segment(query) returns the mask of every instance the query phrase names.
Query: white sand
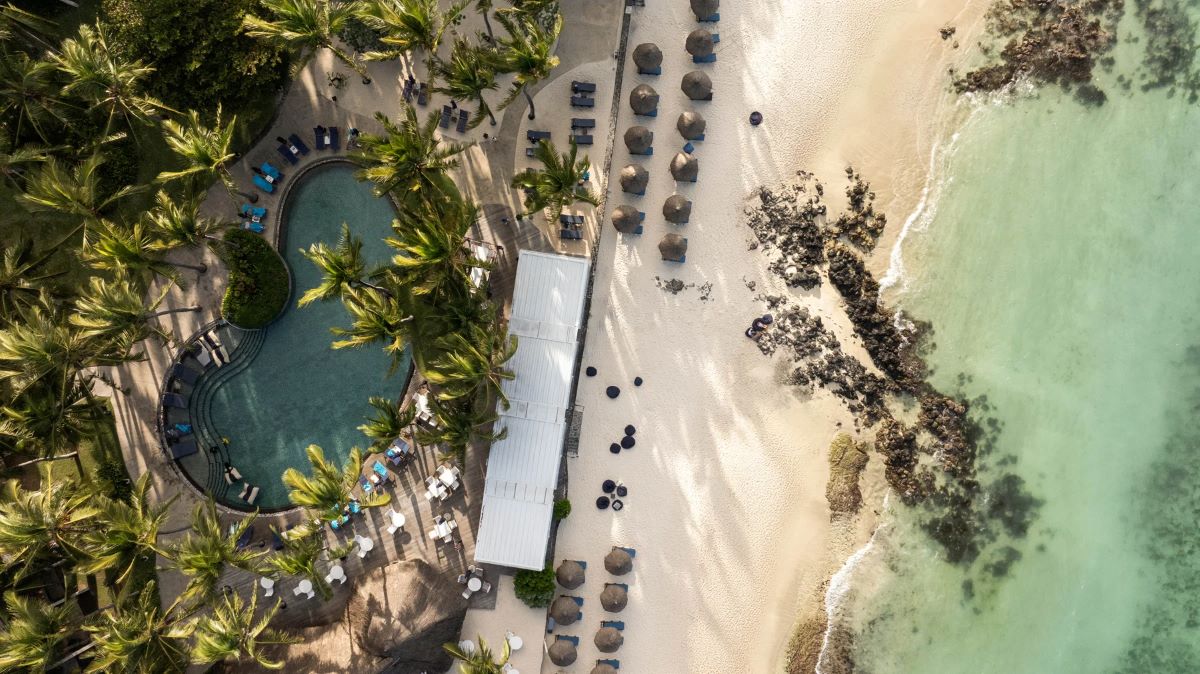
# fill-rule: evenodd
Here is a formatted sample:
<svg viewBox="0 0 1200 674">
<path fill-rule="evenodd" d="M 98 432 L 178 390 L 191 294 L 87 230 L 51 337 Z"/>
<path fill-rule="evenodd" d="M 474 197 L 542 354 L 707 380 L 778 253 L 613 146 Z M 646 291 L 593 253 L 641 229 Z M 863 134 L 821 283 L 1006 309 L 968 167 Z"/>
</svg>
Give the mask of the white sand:
<svg viewBox="0 0 1200 674">
<path fill-rule="evenodd" d="M 798 615 L 813 614 L 824 582 L 853 543 L 832 539 L 824 490 L 828 472 L 826 449 L 839 427 L 853 427 L 845 407 L 824 392 L 805 398 L 777 382 L 787 367 L 783 358 L 765 359 L 741 332 L 762 309 L 743 281 L 757 282 L 757 292 L 789 293 L 765 272 L 766 255 L 746 248 L 752 236 L 743 223 L 742 208 L 755 186 L 778 183 L 802 168 L 816 171 L 832 193 L 841 193 L 841 169 L 851 161 L 874 183 L 895 227 L 917 199 L 934 134 L 928 126 L 946 88 L 945 58 L 955 53 L 937 36 L 937 27 L 953 22 L 966 0 L 909 3 L 887 0 L 732 3 L 722 9 L 718 63 L 694 67 L 682 47 L 686 34 L 697 26 L 685 0 L 652 0 L 636 11 L 629 46 L 653 40 L 664 50 L 663 76 L 638 76 L 627 62 L 618 134 L 635 123 L 655 131 L 655 156 L 631 159 L 618 139 L 612 171 L 632 160 L 649 168 L 652 180 L 644 198 L 624 194 L 613 183 L 606 211 L 626 202 L 647 213 L 644 236 L 619 235 L 608 229 L 596 255 L 597 273 L 583 366 L 596 365 L 600 376 L 581 380 L 577 402 L 585 409 L 580 456 L 568 461 L 573 514 L 560 530 L 556 558 L 589 561 L 588 582 L 574 593 L 585 598 L 583 622 L 559 631 L 581 637 L 580 660 L 567 671 L 588 672 L 597 657 L 617 657 L 630 672 L 778 672 Z M 707 140 L 697 144 L 699 183 L 675 185 L 666 167 L 683 142 L 674 128 L 677 115 L 688 108 L 698 110 L 708 119 Z M 677 190 L 695 202 L 691 222 L 677 230 L 690 240 L 684 265 L 661 262 L 656 245 L 663 234 L 677 228 L 661 218 L 663 200 Z M 835 292 L 827 286 L 796 299 L 831 320 L 847 347 L 858 353 Z M 654 85 L 662 98 L 657 119 L 633 116 L 624 97 L 641 81 Z M 601 656 L 591 643 L 601 619 L 625 620 L 625 645 L 613 656 Z M 678 90 L 681 76 L 696 67 L 714 79 L 715 101 L 693 104 Z M 638 549 L 634 573 L 616 580 L 604 572 L 601 559 L 614 543 Z M 592 504 L 605 478 L 623 481 L 630 489 L 624 512 L 597 511 Z M 607 580 L 630 583 L 630 605 L 621 614 L 606 614 L 599 605 L 599 593 Z M 637 426 L 637 447 L 615 456 L 607 451 L 627 423 Z M 698 285 L 673 295 L 656 287 L 656 276 Z M 762 128 L 750 128 L 745 118 L 756 108 L 767 118 Z M 606 385 L 619 385 L 624 393 L 615 401 L 604 396 Z M 698 287 L 711 282 L 711 301 L 703 301 Z M 639 374 L 647 380 L 641 389 L 631 384 Z M 546 660 L 542 672 L 559 671 Z"/>
</svg>

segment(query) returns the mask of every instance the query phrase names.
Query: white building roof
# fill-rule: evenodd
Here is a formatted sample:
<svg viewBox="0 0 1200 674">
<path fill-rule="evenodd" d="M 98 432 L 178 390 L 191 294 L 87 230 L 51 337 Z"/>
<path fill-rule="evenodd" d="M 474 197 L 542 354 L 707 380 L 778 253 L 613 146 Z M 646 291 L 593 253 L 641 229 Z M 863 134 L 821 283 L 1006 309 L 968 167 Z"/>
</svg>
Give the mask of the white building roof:
<svg viewBox="0 0 1200 674">
<path fill-rule="evenodd" d="M 509 332 L 518 337 L 518 351 L 508 365 L 516 377 L 502 386 L 510 402 L 510 409 L 496 408 L 500 418 L 497 427 L 507 428 L 507 437 L 492 444 L 486 473 L 480 527 L 476 543 L 475 561 L 528 569 L 543 569 L 566 428 L 566 412 L 569 404 L 590 265 L 587 259 L 522 250 L 518 262 Z"/>
</svg>

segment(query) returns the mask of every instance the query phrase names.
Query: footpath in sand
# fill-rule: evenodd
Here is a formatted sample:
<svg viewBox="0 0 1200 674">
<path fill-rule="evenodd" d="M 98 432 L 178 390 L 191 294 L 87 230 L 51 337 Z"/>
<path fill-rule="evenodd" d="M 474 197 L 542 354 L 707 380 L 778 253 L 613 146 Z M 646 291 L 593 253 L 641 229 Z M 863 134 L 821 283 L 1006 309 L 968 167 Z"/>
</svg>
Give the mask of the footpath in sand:
<svg viewBox="0 0 1200 674">
<path fill-rule="evenodd" d="M 780 382 L 789 369 L 784 358 L 765 358 L 741 332 L 764 310 L 757 294 L 788 294 L 831 326 L 846 349 L 868 363 L 829 284 L 804 295 L 791 291 L 764 270 L 768 257 L 748 247 L 753 235 L 744 225 L 743 208 L 758 185 L 778 185 L 800 169 L 815 171 L 832 193 L 842 191 L 841 171 L 852 162 L 872 181 L 895 228 L 918 198 L 935 134 L 925 126 L 942 99 L 945 60 L 953 48 L 936 31 L 960 17 L 965 1 L 924 3 L 918 12 L 890 0 L 723 5 L 719 24 L 698 24 L 683 0 L 635 8 L 628 46 L 655 41 L 665 54 L 661 76 L 638 75 L 632 61 L 626 61 L 612 172 L 629 163 L 644 165 L 651 177 L 645 196 L 624 195 L 615 180 L 609 184 L 583 363 L 598 368 L 597 377 L 581 376 L 576 404 L 584 411 L 579 456 L 567 459 L 573 513 L 559 529 L 554 564 L 566 559 L 587 561 L 587 581 L 571 594 L 584 598 L 583 620 L 555 632 L 580 637 L 579 660 L 565 671 L 588 671 L 598 658 L 615 658 L 633 672 L 780 672 L 795 625 L 819 613 L 823 586 L 856 543 L 834 534 L 825 497 L 828 446 L 839 430 L 855 426 L 847 409 L 824 390 L 807 397 Z M 684 142 L 674 127 L 679 114 L 690 109 L 707 118 L 706 140 L 695 144 L 700 166 L 698 183 L 674 183 L 667 167 Z M 701 26 L 720 34 L 716 63 L 694 66 L 683 47 L 687 33 Z M 624 620 L 624 645 L 614 654 L 601 654 L 591 642 L 602 620 Z M 679 88 L 682 76 L 698 68 L 712 77 L 714 96 L 711 102 L 689 101 Z M 615 233 L 607 220 L 621 203 L 646 213 L 642 236 Z M 618 139 L 634 123 L 655 133 L 653 156 L 633 157 Z M 634 116 L 627 92 L 645 82 L 661 96 L 657 117 Z M 618 578 L 605 573 L 603 559 L 614 544 L 637 549 L 632 573 Z M 686 264 L 662 262 L 656 244 L 672 230 L 689 238 Z M 620 513 L 593 506 L 605 479 L 621 482 L 630 490 Z M 690 222 L 679 227 L 663 220 L 662 203 L 676 192 L 694 202 Z M 604 612 L 599 599 L 606 581 L 629 584 L 629 606 L 619 613 Z M 628 424 L 636 427 L 636 446 L 615 455 L 609 452 Z M 750 111 L 761 110 L 767 121 L 756 129 L 746 122 Z M 622 389 L 615 401 L 604 394 L 610 384 Z M 546 659 L 542 672 L 560 671 Z M 683 290 L 663 287 L 677 278 Z"/>
</svg>

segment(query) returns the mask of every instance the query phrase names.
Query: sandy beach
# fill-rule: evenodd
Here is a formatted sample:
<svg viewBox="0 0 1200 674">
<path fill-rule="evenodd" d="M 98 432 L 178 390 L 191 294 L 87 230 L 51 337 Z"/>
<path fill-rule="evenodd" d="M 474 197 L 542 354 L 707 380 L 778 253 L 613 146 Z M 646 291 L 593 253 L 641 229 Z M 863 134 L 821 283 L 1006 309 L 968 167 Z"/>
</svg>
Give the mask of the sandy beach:
<svg viewBox="0 0 1200 674">
<path fill-rule="evenodd" d="M 695 66 L 683 49 L 684 37 L 699 25 L 684 2 L 650 3 L 634 12 L 628 47 L 655 41 L 664 52 L 662 76 L 641 76 L 626 62 L 612 172 L 631 162 L 645 166 L 652 176 L 645 196 L 624 195 L 615 181 L 609 187 L 583 364 L 600 370 L 595 378 L 581 377 L 577 401 L 584 413 L 579 457 L 567 460 L 574 514 L 560 527 L 555 558 L 588 561 L 588 580 L 575 594 L 584 598 L 583 621 L 558 630 L 582 638 L 576 671 L 586 671 L 598 657 L 618 657 L 631 672 L 782 671 L 796 626 L 819 619 L 826 580 L 869 534 L 871 513 L 883 490 L 868 486 L 862 522 L 833 525 L 825 498 L 829 443 L 841 429 L 853 430 L 853 418 L 840 401 L 824 391 L 802 396 L 781 382 L 787 359 L 764 357 L 741 332 L 764 309 L 759 294 L 788 294 L 832 326 L 846 350 L 868 363 L 834 292 L 828 285 L 806 294 L 791 292 L 765 269 L 770 256 L 748 246 L 753 238 L 742 213 L 756 186 L 780 184 L 800 169 L 816 172 L 838 206 L 845 166 L 852 163 L 871 182 L 891 223 L 876 257 L 886 258 L 891 238 L 920 198 L 936 136 L 935 119 L 947 100 L 945 67 L 960 52 L 940 35 L 937 29 L 977 18 L 965 0 L 908 3 L 874 0 L 857 2 L 774 3 L 723 7 L 721 23 L 703 25 L 720 34 L 717 63 Z M 701 168 L 697 184 L 675 184 L 667 168 L 682 143 L 674 122 L 684 110 L 698 110 L 708 121 L 706 140 L 695 145 Z M 625 620 L 625 644 L 614 656 L 601 655 L 590 642 L 602 619 Z M 712 102 L 691 102 L 679 91 L 680 77 L 695 68 L 707 72 L 715 85 Z M 622 203 L 647 213 L 643 236 L 614 233 L 606 217 Z M 626 102 L 630 88 L 647 82 L 661 95 L 657 118 L 635 117 Z M 653 157 L 631 157 L 618 138 L 632 124 L 644 124 L 655 133 Z M 605 573 L 602 560 L 613 544 L 637 549 L 633 573 L 616 579 Z M 603 479 L 621 481 L 630 489 L 622 512 L 594 508 Z M 598 601 L 605 582 L 629 583 L 630 605 L 618 615 L 604 612 Z M 694 202 L 690 223 L 668 225 L 660 213 L 664 200 L 676 191 Z M 656 245 L 669 230 L 689 238 L 685 264 L 661 262 Z M 636 427 L 636 447 L 613 456 L 609 449 L 629 423 Z M 755 129 L 745 121 L 752 110 L 763 112 L 765 124 Z M 684 289 L 674 293 L 662 287 L 670 278 L 682 281 Z M 623 391 L 614 401 L 604 395 L 611 384 Z M 868 483 L 879 467 L 875 457 L 868 468 Z M 542 672 L 559 671 L 547 661 Z"/>
</svg>

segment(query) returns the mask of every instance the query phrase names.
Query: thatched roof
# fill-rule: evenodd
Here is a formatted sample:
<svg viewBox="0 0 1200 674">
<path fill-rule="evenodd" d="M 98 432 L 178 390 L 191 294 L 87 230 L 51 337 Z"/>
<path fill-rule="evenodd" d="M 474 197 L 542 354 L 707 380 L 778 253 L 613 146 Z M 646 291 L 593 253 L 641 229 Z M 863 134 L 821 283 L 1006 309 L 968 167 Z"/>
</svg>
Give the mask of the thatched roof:
<svg viewBox="0 0 1200 674">
<path fill-rule="evenodd" d="M 645 115 L 650 113 L 656 110 L 659 100 L 659 96 L 653 87 L 647 84 L 640 84 L 631 91 L 629 100 L 631 107 L 636 114 Z"/>
<path fill-rule="evenodd" d="M 693 12 L 698 20 L 703 20 L 708 18 L 717 13 L 719 9 L 719 0 L 690 0 L 690 5 Z"/>
<path fill-rule="evenodd" d="M 613 584 L 607 584 L 601 593 L 600 597 L 602 606 L 606 611 L 613 612 L 618 612 L 624 609 L 628 602 L 628 595 L 626 590 L 619 585 Z"/>
<path fill-rule="evenodd" d="M 579 607 L 573 599 L 564 595 L 555 599 L 550 608 L 550 614 L 557 624 L 562 625 L 569 625 L 575 622 L 580 611 Z"/>
<path fill-rule="evenodd" d="M 626 233 L 633 233 L 642 220 L 640 212 L 635 207 L 628 205 L 620 205 L 613 210 L 612 221 L 614 226 L 619 232 Z"/>
<path fill-rule="evenodd" d="M 573 560 L 565 560 L 561 562 L 556 571 L 556 577 L 559 584 L 568 589 L 574 589 L 582 585 L 585 579 L 585 575 L 584 568 L 577 562 Z"/>
<path fill-rule="evenodd" d="M 548 647 L 548 654 L 551 661 L 558 666 L 568 666 L 574 663 L 577 658 L 577 650 L 575 646 L 571 641 L 563 639 L 557 639 Z"/>
<path fill-rule="evenodd" d="M 623 643 L 623 637 L 622 632 L 613 627 L 606 626 L 601 628 L 597 633 L 593 641 L 600 652 L 607 653 L 612 653 L 618 650 Z"/>
<path fill-rule="evenodd" d="M 663 55 L 661 50 L 655 43 L 643 43 L 636 46 L 633 51 L 632 59 L 639 68 L 643 70 L 652 70 L 661 66 Z"/>
<path fill-rule="evenodd" d="M 682 195 L 676 194 L 667 198 L 663 206 L 663 215 L 667 221 L 677 224 L 683 224 L 688 222 L 692 208 L 692 202 Z"/>
<path fill-rule="evenodd" d="M 608 572 L 614 575 L 623 575 L 631 571 L 632 567 L 632 557 L 624 550 L 620 548 L 613 548 L 606 556 L 604 562 L 605 567 Z"/>
<path fill-rule="evenodd" d="M 687 250 L 687 240 L 682 236 L 673 232 L 665 235 L 658 245 L 661 257 L 666 261 L 673 261 L 677 262 L 682 260 Z"/>
<path fill-rule="evenodd" d="M 711 100 L 712 96 L 712 82 L 708 75 L 702 71 L 696 70 L 688 73 L 683 76 L 681 84 L 681 90 L 692 100 Z"/>
<path fill-rule="evenodd" d="M 649 173 L 643 166 L 635 164 L 630 164 L 621 169 L 619 176 L 619 181 L 623 192 L 635 194 L 641 194 L 645 191 L 649 178 Z"/>
<path fill-rule="evenodd" d="M 682 152 L 678 152 L 672 160 L 669 169 L 672 175 L 676 181 L 685 182 L 695 182 L 698 176 L 699 164 L 698 159 L 693 155 Z"/>
<path fill-rule="evenodd" d="M 457 641 L 465 616 L 467 603 L 461 596 L 461 590 L 443 573 L 421 559 L 377 568 L 358 579 L 346 610 L 350 635 L 361 650 L 374 656 L 415 663 L 432 671 L 444 671 L 452 664 L 440 646 L 445 643 Z M 378 606 L 388 606 L 388 611 L 379 611 Z"/>
<path fill-rule="evenodd" d="M 693 31 L 686 37 L 685 47 L 686 51 L 693 56 L 702 58 L 713 54 L 714 42 L 712 33 L 705 29 L 701 28 Z"/>
<path fill-rule="evenodd" d="M 701 114 L 693 111 L 685 111 L 679 115 L 676 126 L 682 137 L 687 140 L 695 140 L 701 138 L 705 134 L 706 126 L 706 121 Z"/>
<path fill-rule="evenodd" d="M 631 153 L 638 154 L 644 153 L 652 146 L 654 135 L 649 129 L 644 126 L 637 125 L 629 128 L 624 134 L 624 142 Z"/>
</svg>

